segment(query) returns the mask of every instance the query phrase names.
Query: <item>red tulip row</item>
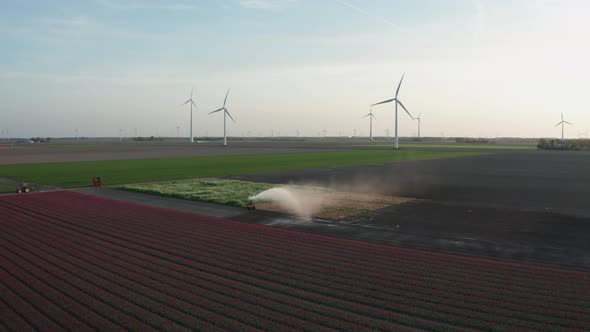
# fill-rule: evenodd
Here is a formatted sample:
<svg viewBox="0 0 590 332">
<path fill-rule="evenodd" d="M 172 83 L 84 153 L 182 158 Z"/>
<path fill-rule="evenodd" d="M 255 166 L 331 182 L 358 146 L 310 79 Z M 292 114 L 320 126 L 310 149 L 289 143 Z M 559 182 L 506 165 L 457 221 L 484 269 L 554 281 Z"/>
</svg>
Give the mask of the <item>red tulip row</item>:
<svg viewBox="0 0 590 332">
<path fill-rule="evenodd" d="M 155 326 L 168 326 L 173 321 L 186 323 L 191 328 L 201 327 L 203 323 L 191 316 L 208 319 L 211 325 L 215 324 L 231 330 L 242 329 L 249 323 L 265 329 L 284 330 L 283 326 L 267 322 L 263 318 L 244 314 L 240 311 L 227 309 L 227 316 L 219 315 L 214 312 L 216 308 L 224 307 L 224 302 L 214 302 L 205 296 L 198 294 L 186 295 L 186 292 L 175 285 L 166 287 L 160 280 L 146 278 L 142 275 L 133 273 L 126 269 L 119 268 L 108 259 L 97 259 L 89 255 L 83 255 L 79 251 L 66 248 L 62 243 L 65 239 L 53 239 L 46 237 L 40 240 L 29 232 L 18 234 L 17 228 L 10 230 L 16 239 L 15 241 L 19 247 L 32 250 L 36 248 L 41 249 L 37 258 L 57 265 L 104 289 L 116 290 L 116 293 L 128 298 L 132 301 L 137 299 L 138 295 L 146 298 L 136 303 L 150 303 L 149 309 L 168 317 L 171 322 L 156 322 Z M 250 322 L 239 322 L 228 317 L 238 317 L 243 316 Z M 238 299 L 227 298 L 225 302 L 233 305 Z M 184 292 L 185 300 L 178 294 Z M 186 300 L 187 295 L 191 303 Z"/>
<path fill-rule="evenodd" d="M 362 328 L 363 324 L 368 327 L 375 328 L 381 327 L 382 329 L 389 330 L 393 329 L 400 330 L 401 326 L 378 321 L 371 321 L 365 317 L 358 315 L 347 315 L 348 317 L 343 316 L 342 312 L 331 310 L 328 308 L 320 308 L 319 312 L 321 313 L 327 311 L 339 316 L 335 317 L 333 325 L 342 325 L 341 321 L 345 320 L 347 317 L 350 323 L 340 328 L 347 330 L 354 329 L 354 326 L 361 326 L 361 330 L 366 328 Z M 306 307 L 314 303 L 301 304 L 298 308 L 292 304 L 293 299 L 292 299 L 287 296 L 282 296 L 284 310 L 291 311 L 298 310 L 296 311 L 310 310 Z M 35 231 L 27 230 L 23 230 L 28 237 L 29 241 L 42 238 L 51 239 L 51 234 L 45 230 L 41 229 L 39 234 L 35 237 L 30 236 Z M 76 254 L 76 256 L 80 256 L 80 250 L 84 251 L 84 247 L 91 247 L 88 242 L 83 242 L 87 240 L 82 238 L 83 245 L 81 245 L 77 248 L 73 248 L 69 251 Z M 129 263 L 129 257 L 127 256 L 125 260 L 121 260 L 122 265 L 128 269 L 125 271 L 129 276 L 129 269 L 142 269 Z M 260 291 L 264 292 L 264 289 L 259 289 L 252 292 L 244 297 L 245 300 L 256 299 L 256 297 L 260 297 Z M 221 289 L 221 294 L 227 293 L 231 293 L 231 289 L 227 290 L 226 282 L 222 281 L 216 288 Z M 315 314 L 315 318 L 319 323 L 328 324 L 329 317 L 323 317 L 318 314 Z M 197 279 L 195 284 L 191 285 L 185 285 L 188 287 L 202 287 L 202 284 L 207 285 L 207 282 L 202 280 Z M 102 261 L 106 261 L 112 265 L 114 261 L 112 257 L 103 257 Z M 166 278 L 161 274 L 157 276 L 150 276 L 151 278 L 155 278 L 159 281 Z M 289 321 L 289 318 L 282 317 L 278 316 L 277 319 L 283 322 Z M 52 244 L 52 248 L 43 248 L 53 252 L 56 250 L 56 245 Z M 144 267 L 150 262 L 148 261 L 144 261 L 137 265 Z M 236 301 L 230 298 L 225 300 L 236 306 Z M 304 322 L 298 322 L 297 327 L 302 329 L 305 325 Z M 153 271 L 162 271 L 162 266 L 155 266 Z M 180 285 L 180 281 L 176 280 L 174 281 L 170 281 L 171 284 Z M 67 237 L 64 238 L 59 239 L 60 244 L 65 241 L 69 241 Z M 240 284 L 233 282 L 238 285 L 234 287 L 237 290 L 247 285 L 240 286 Z M 124 248 L 116 248 L 115 252 L 124 252 Z M 102 251 L 106 248 L 99 248 L 99 250 L 94 250 L 94 251 L 102 254 Z M 194 271 L 190 271 L 187 275 L 191 276 L 195 274 Z M 320 330 L 317 326 L 309 329 L 312 330 Z M 39 222 L 38 224 L 34 225 L 34 228 L 39 228 L 40 224 Z M 26 226 L 18 225 L 18 229 L 22 229 Z M 214 279 L 219 279 L 217 275 L 212 275 Z M 247 306 L 237 304 L 240 307 L 247 308 Z M 311 312 L 308 312 L 305 316 L 307 319 Z M 170 270 L 168 270 L 165 275 L 170 275 Z M 36 242 L 37 245 L 42 245 L 42 242 Z M 153 260 L 153 258 L 148 257 L 149 260 Z M 238 274 L 237 278 L 242 278 Z M 85 259 L 90 259 L 92 258 L 85 257 Z M 138 278 L 133 278 L 134 280 L 138 280 Z M 281 297 L 281 294 L 276 294 L 280 297 Z"/>
<path fill-rule="evenodd" d="M 481 274 L 492 273 L 493 277 L 507 277 L 512 278 L 519 276 L 527 280 L 529 284 L 533 283 L 538 280 L 544 285 L 550 280 L 564 284 L 572 283 L 563 279 L 574 280 L 581 278 L 589 279 L 586 273 L 575 271 L 566 271 L 545 267 L 540 267 L 533 265 L 528 265 L 524 268 L 520 265 L 512 263 L 495 261 L 493 265 L 481 259 L 472 259 L 468 257 L 451 255 L 444 255 L 444 267 L 447 269 L 455 267 L 461 274 L 465 274 L 465 267 L 467 265 L 475 270 L 467 275 L 481 277 Z M 398 252 L 404 255 L 421 256 L 419 262 L 425 261 L 429 264 L 441 264 L 440 255 L 435 253 L 422 250 L 415 250 L 398 248 Z M 360 244 L 361 249 L 369 248 L 371 254 L 379 256 L 379 253 L 373 252 L 376 249 L 387 249 L 384 254 L 391 254 L 391 247 L 350 240 L 344 240 L 349 244 L 353 243 Z M 131 214 L 142 217 L 136 221 L 142 222 L 144 216 L 169 217 L 169 211 L 155 208 L 147 208 L 147 211 L 139 211 L 144 213 Z M 87 212 L 93 212 L 103 216 L 113 212 L 108 209 L 104 209 L 97 204 L 94 209 Z M 195 227 L 185 222 L 177 218 L 170 220 L 170 223 L 176 223 L 174 228 L 179 230 L 182 226 Z M 327 243 L 317 243 L 317 241 L 311 241 L 311 244 L 320 244 L 322 247 L 336 244 L 339 248 L 337 250 L 346 251 L 346 247 L 343 248 L 338 241 L 331 241 Z M 261 229 L 254 227 L 258 225 L 248 225 L 243 225 L 259 235 Z M 225 227 L 225 232 L 232 232 L 231 228 L 228 229 L 224 222 L 216 223 L 218 227 Z M 273 230 L 271 236 L 272 238 L 276 238 L 282 234 Z M 321 237 L 320 235 L 307 234 L 305 238 Z M 503 266 L 513 267 L 510 269 L 503 269 Z M 291 230 L 287 235 L 293 235 Z M 207 223 L 211 224 L 210 217 Z M 78 197 L 79 200 L 84 198 Z M 384 262 L 381 260 L 376 262 Z M 296 237 L 298 232 L 295 232 Z"/>
<path fill-rule="evenodd" d="M 15 216 L 10 224 L 4 224 L 0 241 L 16 257 L 4 257 L 0 266 L 10 265 L 23 274 L 17 276 L 37 275 L 36 288 L 40 291 L 47 278 L 59 276 L 59 282 L 52 284 L 52 299 L 73 286 L 80 294 L 69 292 L 71 305 L 58 301 L 61 309 L 75 317 L 82 317 L 83 310 L 90 310 L 93 318 L 83 322 L 98 329 L 104 323 L 135 329 L 110 315 L 104 307 L 115 308 L 105 297 L 91 302 L 95 291 L 90 286 L 135 305 L 135 310 L 147 310 L 159 317 L 155 320 L 143 320 L 153 327 L 204 327 L 282 329 L 397 330 L 414 327 L 429 329 L 476 328 L 528 328 L 540 330 L 581 329 L 590 324 L 589 294 L 580 292 L 590 286 L 590 277 L 586 272 L 511 263 L 361 242 L 231 221 L 95 198 L 69 192 L 0 198 L 0 215 L 9 214 Z M 132 311 L 125 311 L 126 318 L 138 318 Z M 46 278 L 40 277 L 40 271 L 46 271 Z M 75 309 L 74 302 L 85 306 Z"/>
<path fill-rule="evenodd" d="M 430 268 L 431 275 L 427 275 L 423 277 L 437 280 L 440 282 L 446 282 L 446 281 L 457 284 L 458 283 L 465 289 L 465 283 L 472 283 L 477 282 L 479 288 L 489 292 L 488 288 L 490 284 L 494 286 L 493 293 L 504 292 L 511 296 L 517 296 L 521 293 L 524 293 L 524 298 L 527 302 L 532 297 L 539 297 L 540 302 L 545 304 L 549 307 L 554 308 L 556 304 L 547 301 L 556 298 L 561 299 L 563 303 L 562 304 L 570 307 L 564 310 L 572 310 L 571 304 L 580 305 L 589 304 L 585 299 L 580 298 L 580 290 L 574 289 L 569 297 L 567 290 L 570 289 L 566 286 L 574 287 L 573 285 L 585 284 L 583 282 L 576 282 L 579 280 L 569 280 L 567 285 L 557 284 L 557 285 L 547 282 L 543 285 L 537 286 L 532 289 L 526 289 L 521 290 L 521 285 L 526 284 L 522 282 L 506 281 L 505 282 L 497 281 L 493 283 L 486 283 L 487 279 L 482 279 L 476 276 L 467 276 L 466 278 L 462 275 L 457 276 L 447 273 L 440 273 L 445 271 L 444 266 L 436 266 L 435 273 L 434 274 L 432 265 Z M 414 275 L 419 271 L 415 265 L 419 263 L 420 259 L 414 259 L 411 261 L 413 265 L 411 271 Z M 315 250 L 313 255 L 309 257 L 306 262 L 306 266 L 312 266 L 314 257 L 319 254 Z M 179 234 L 173 236 L 178 236 L 179 240 L 175 242 L 181 241 L 186 232 L 183 229 Z M 399 263 L 392 271 L 402 273 L 407 272 L 400 268 Z M 391 274 L 384 274 L 382 269 L 379 275 L 389 278 Z M 498 285 L 504 284 L 507 289 L 497 289 Z M 558 297 L 552 294 L 556 291 L 561 291 Z M 465 266 L 465 270 L 471 271 L 469 266 Z M 549 292 L 549 296 L 543 296 L 543 293 Z M 542 292 L 542 295 L 537 296 L 536 292 Z M 445 285 L 446 288 L 453 287 L 453 285 Z M 411 255 L 405 255 L 410 257 L 405 259 L 412 259 Z M 320 265 L 324 266 L 324 263 L 320 261 Z M 294 261 L 291 257 L 288 262 Z M 362 271 L 370 272 L 363 268 Z M 203 240 L 206 238 L 201 238 L 199 243 Z M 532 275 L 530 279 L 534 280 Z M 575 303 L 577 299 L 579 303 Z M 163 229 L 164 233 L 167 230 Z M 337 265 L 338 266 L 342 265 L 342 263 Z M 556 305 L 559 307 L 560 303 Z M 362 277 L 366 277 L 366 274 Z M 506 300 L 506 298 L 501 300 Z"/>
<path fill-rule="evenodd" d="M 547 312 L 543 312 L 543 314 L 546 314 Z M 549 312 L 552 310 L 554 309 L 552 309 L 548 311 Z M 541 319 L 543 319 L 542 317 L 538 318 Z M 507 314 L 512 314 L 510 312 Z M 537 308 L 533 308 L 533 310 L 535 309 Z M 545 320 L 546 320 L 548 319 L 544 319 Z M 551 318 L 547 318 L 549 319 Z"/>
</svg>

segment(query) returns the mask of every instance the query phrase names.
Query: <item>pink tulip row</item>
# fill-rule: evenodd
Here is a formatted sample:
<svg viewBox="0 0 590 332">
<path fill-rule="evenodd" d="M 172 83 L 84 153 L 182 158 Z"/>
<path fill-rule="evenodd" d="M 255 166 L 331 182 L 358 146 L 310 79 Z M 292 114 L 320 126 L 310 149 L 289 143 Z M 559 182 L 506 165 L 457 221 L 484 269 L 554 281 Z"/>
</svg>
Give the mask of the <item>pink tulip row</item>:
<svg viewBox="0 0 590 332">
<path fill-rule="evenodd" d="M 0 212 L 25 215 L 9 228 L 17 247 L 29 245 L 32 256 L 23 270 L 39 269 L 37 259 L 66 272 L 77 266 L 81 269 L 75 276 L 103 291 L 117 289 L 115 295 L 166 320 L 150 322 L 150 326 L 209 326 L 273 329 L 304 328 L 315 330 L 330 328 L 349 330 L 398 330 L 411 327 L 440 329 L 465 328 L 531 328 L 539 330 L 553 330 L 565 328 L 582 329 L 590 324 L 590 307 L 587 294 L 579 291 L 588 288 L 590 278 L 583 272 L 518 264 L 381 245 L 231 221 L 95 198 L 68 192 L 60 192 L 0 200 Z M 95 319 L 84 323 L 96 325 L 119 322 L 90 305 L 90 299 L 74 299 L 97 313 Z M 568 283 L 557 278 L 560 272 L 573 279 Z M 69 306 L 66 311 L 72 315 L 82 314 Z M 552 291 L 540 291 L 540 286 L 551 287 Z M 524 277 L 527 271 L 530 275 L 531 286 Z M 67 276 L 62 276 L 61 283 L 67 284 Z M 92 294 L 87 288 L 81 293 Z"/>
</svg>

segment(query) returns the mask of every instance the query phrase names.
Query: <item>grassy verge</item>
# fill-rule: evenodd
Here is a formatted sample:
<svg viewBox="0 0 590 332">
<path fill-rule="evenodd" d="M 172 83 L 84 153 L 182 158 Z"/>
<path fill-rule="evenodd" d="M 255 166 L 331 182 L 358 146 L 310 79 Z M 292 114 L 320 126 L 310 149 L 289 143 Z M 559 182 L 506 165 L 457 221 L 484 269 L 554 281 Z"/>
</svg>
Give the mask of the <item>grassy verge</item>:
<svg viewBox="0 0 590 332">
<path fill-rule="evenodd" d="M 16 189 L 16 187 L 15 185 L 1 184 L 0 185 L 0 193 L 14 193 Z"/>
<path fill-rule="evenodd" d="M 200 157 L 102 161 L 9 165 L 0 165 L 0 173 L 4 177 L 12 179 L 23 179 L 31 183 L 48 184 L 64 188 L 82 187 L 90 185 L 93 176 L 100 176 L 105 185 L 185 179 L 199 177 L 211 177 L 287 170 L 329 167 L 360 164 L 393 162 L 403 160 L 413 160 L 477 155 L 477 152 L 449 151 L 381 151 L 352 150 L 354 151 L 255 155 Z"/>
<path fill-rule="evenodd" d="M 208 178 L 200 178 L 202 179 L 179 180 L 173 181 L 144 183 L 115 186 L 115 188 L 131 191 L 170 197 L 177 198 L 215 203 L 241 207 L 245 206 L 248 202 L 248 197 L 254 195 L 271 188 L 277 185 L 263 183 L 259 183 L 243 181 Z"/>
</svg>

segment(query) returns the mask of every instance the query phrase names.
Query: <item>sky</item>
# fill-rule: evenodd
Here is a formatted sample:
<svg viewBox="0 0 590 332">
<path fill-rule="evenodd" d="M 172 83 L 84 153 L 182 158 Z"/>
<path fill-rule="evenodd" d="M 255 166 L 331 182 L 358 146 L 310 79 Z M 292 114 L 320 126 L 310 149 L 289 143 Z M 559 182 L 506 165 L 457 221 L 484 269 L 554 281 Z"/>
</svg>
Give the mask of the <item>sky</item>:
<svg viewBox="0 0 590 332">
<path fill-rule="evenodd" d="M 237 123 L 228 123 L 229 136 L 295 136 L 297 129 L 303 136 L 334 136 L 369 135 L 368 105 L 393 97 L 401 75 L 406 74 L 398 96 L 413 116 L 422 115 L 421 136 L 472 137 L 560 137 L 560 112 L 573 125 L 566 128 L 567 138 L 590 137 L 590 109 L 587 101 L 590 89 L 590 1 L 580 0 L 407 0 L 90 0 L 16 1 L 0 0 L 0 137 L 72 137 L 76 131 L 86 137 L 107 136 L 188 136 L 189 107 L 180 105 L 189 98 L 192 88 L 198 108 L 193 114 L 194 136 L 220 136 L 223 132 L 223 113 L 206 114 L 220 107 L 229 88 L 228 108 Z M 374 136 L 394 129 L 394 106 L 387 104 L 374 107 Z M 399 136 L 416 136 L 418 123 L 399 110 Z"/>
</svg>

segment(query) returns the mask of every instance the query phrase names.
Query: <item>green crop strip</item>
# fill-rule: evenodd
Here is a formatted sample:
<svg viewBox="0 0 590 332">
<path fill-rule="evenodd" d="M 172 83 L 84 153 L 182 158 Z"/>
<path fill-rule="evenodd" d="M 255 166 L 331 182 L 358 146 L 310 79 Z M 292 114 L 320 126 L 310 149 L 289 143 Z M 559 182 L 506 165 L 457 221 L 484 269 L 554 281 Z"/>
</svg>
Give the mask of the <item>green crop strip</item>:
<svg viewBox="0 0 590 332">
<path fill-rule="evenodd" d="M 105 185 L 184 179 L 200 177 L 213 177 L 288 170 L 306 169 L 375 163 L 385 163 L 406 160 L 415 160 L 467 156 L 481 154 L 476 152 L 452 151 L 397 151 L 383 150 L 377 151 L 356 150 L 352 151 L 303 153 L 199 157 L 101 161 L 5 165 L 0 166 L 0 177 L 67 188 L 89 186 L 93 176 L 100 176 Z"/>
</svg>

